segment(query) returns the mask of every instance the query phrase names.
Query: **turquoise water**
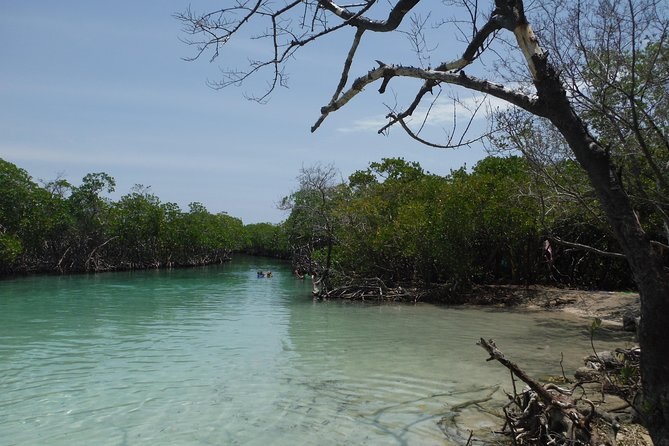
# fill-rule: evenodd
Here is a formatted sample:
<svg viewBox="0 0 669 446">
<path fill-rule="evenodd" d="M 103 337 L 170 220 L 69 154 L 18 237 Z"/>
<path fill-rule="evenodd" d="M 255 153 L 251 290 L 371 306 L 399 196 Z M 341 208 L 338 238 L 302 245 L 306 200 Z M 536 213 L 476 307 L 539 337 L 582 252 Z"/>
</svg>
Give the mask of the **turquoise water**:
<svg viewBox="0 0 669 446">
<path fill-rule="evenodd" d="M 0 281 L 0 445 L 363 445 L 464 444 L 471 427 L 482 433 L 498 427 L 496 419 L 472 406 L 454 413 L 451 407 L 486 395 L 497 386 L 510 390 L 507 371 L 485 359 L 487 354 L 474 344 L 479 337 L 494 337 L 504 353 L 533 373 L 560 373 L 560 352 L 564 352 L 567 371 L 577 366 L 590 347 L 586 323 L 554 314 L 437 307 L 430 305 L 372 305 L 342 302 L 312 302 L 310 283 L 293 279 L 286 265 L 267 259 L 237 258 L 231 264 L 197 269 L 70 276 L 40 276 Z M 597 344 L 602 348 L 626 342 L 613 335 Z M 273 270 L 273 278 L 257 279 L 256 270 Z M 493 395 L 500 403 L 504 397 L 500 390 Z"/>
</svg>

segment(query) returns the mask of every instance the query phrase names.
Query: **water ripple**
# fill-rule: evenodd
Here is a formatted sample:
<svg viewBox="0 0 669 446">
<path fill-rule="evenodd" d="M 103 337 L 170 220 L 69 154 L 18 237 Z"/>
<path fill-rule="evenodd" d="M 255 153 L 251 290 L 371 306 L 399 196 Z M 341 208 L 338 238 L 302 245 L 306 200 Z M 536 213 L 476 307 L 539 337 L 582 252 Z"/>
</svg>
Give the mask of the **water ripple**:
<svg viewBox="0 0 669 446">
<path fill-rule="evenodd" d="M 0 282 L 0 419 L 0 436 L 6 444 L 25 445 L 117 444 L 243 445 L 442 444 L 460 444 L 467 433 L 459 425 L 484 426 L 491 421 L 474 410 L 454 411 L 450 409 L 490 392 L 491 387 L 506 383 L 507 373 L 484 360 L 483 352 L 473 344 L 479 336 L 494 336 L 508 355 L 545 374 L 553 363 L 559 372 L 560 349 L 566 342 L 574 351 L 565 353 L 565 366 L 578 365 L 589 341 L 570 320 L 557 323 L 537 315 L 433 307 L 426 305 L 353 305 L 336 302 L 313 303 L 310 284 L 294 280 L 287 266 L 270 260 L 247 258 L 223 266 L 198 269 L 58 277 L 36 277 Z M 257 269 L 275 271 L 272 279 L 256 279 Z M 453 422 L 437 424 L 443 418 Z"/>
</svg>

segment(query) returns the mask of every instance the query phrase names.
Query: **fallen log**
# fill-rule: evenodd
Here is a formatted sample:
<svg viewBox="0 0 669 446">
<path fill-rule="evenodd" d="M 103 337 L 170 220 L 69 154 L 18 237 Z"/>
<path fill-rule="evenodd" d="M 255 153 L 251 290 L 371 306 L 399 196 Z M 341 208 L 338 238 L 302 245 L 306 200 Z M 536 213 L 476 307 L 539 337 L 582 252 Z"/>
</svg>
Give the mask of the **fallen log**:
<svg viewBox="0 0 669 446">
<path fill-rule="evenodd" d="M 615 417 L 597 409 L 595 405 L 582 394 L 578 398 L 574 396 L 574 389 L 565 389 L 552 384 L 543 385 L 530 376 L 516 364 L 505 357 L 492 339 L 487 341 L 482 338 L 477 344 L 486 350 L 490 356 L 487 361 L 495 360 L 511 371 L 512 375 L 524 382 L 528 388 L 517 395 L 514 382 L 514 395 L 508 395 L 511 401 L 504 409 L 506 417 L 505 433 L 511 436 L 515 445 L 579 445 L 586 446 L 615 445 L 615 437 L 618 427 Z M 603 431 L 598 424 L 593 422 L 597 419 L 605 421 L 610 427 L 611 434 Z"/>
</svg>

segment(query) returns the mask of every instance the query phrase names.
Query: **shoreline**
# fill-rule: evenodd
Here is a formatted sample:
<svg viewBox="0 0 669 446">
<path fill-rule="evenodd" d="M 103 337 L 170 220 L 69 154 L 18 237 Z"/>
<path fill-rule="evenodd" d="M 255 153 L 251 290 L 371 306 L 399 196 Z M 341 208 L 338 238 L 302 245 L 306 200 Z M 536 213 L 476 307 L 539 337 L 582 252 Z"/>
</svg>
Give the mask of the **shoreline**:
<svg viewBox="0 0 669 446">
<path fill-rule="evenodd" d="M 637 292 L 613 291 L 595 291 L 538 286 L 485 286 L 485 294 L 491 293 L 495 296 L 504 295 L 508 300 L 491 304 L 509 308 L 534 312 L 553 312 L 565 314 L 591 323 L 594 318 L 600 318 L 603 328 L 615 331 L 632 331 L 624 329 L 623 318 L 626 315 L 638 316 L 640 312 L 640 297 Z M 646 428 L 634 421 L 633 410 L 629 408 L 619 411 L 626 406 L 625 400 L 612 393 L 606 392 L 606 396 L 597 406 L 606 413 L 613 415 L 619 423 L 618 431 L 611 434 L 618 445 L 633 446 L 648 446 L 654 444 Z M 598 424 L 597 430 L 601 428 L 608 429 L 606 422 Z M 636 333 L 629 333 L 637 342 Z"/>
<path fill-rule="evenodd" d="M 504 294 L 511 300 L 510 306 L 522 309 L 541 311 L 553 311 L 562 312 L 585 319 L 600 318 L 603 324 L 612 328 L 623 329 L 623 316 L 630 314 L 638 316 L 640 312 L 640 298 L 638 292 L 628 291 L 597 291 L 561 288 L 540 285 L 520 286 L 503 285 L 501 286 L 484 286 L 482 292 L 486 293 L 490 288 L 495 295 Z"/>
</svg>

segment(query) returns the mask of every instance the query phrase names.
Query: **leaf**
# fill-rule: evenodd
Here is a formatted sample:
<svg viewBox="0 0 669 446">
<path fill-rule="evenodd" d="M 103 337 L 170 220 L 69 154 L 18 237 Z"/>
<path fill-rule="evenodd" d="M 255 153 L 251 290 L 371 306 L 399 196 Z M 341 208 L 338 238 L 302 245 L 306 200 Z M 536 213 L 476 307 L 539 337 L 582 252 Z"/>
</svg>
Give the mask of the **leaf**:
<svg viewBox="0 0 669 446">
<path fill-rule="evenodd" d="M 590 330 L 591 333 L 593 333 L 600 328 L 601 328 L 602 322 L 603 321 L 599 318 L 594 318 L 591 325 Z"/>
</svg>

